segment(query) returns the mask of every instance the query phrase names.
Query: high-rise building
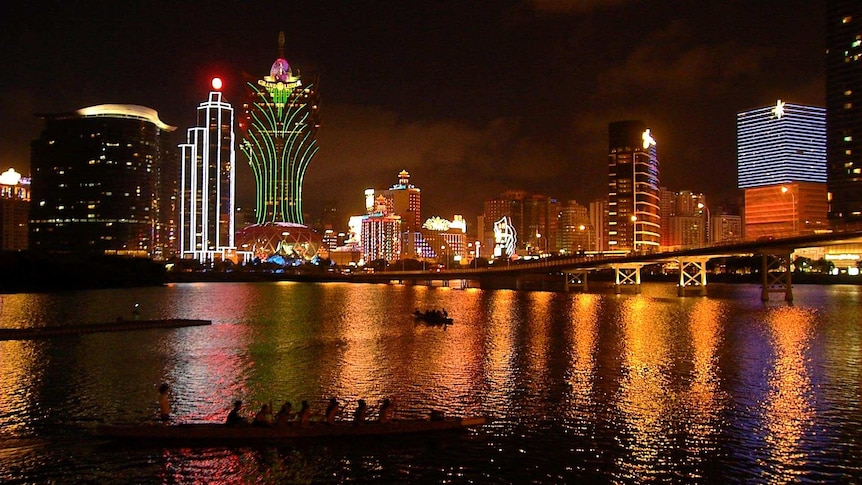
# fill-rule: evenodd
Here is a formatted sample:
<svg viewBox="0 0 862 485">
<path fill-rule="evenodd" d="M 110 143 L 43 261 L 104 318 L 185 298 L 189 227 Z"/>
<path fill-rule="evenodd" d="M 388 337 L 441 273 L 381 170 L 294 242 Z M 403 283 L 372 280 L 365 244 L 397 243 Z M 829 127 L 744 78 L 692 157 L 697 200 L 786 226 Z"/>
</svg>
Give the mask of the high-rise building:
<svg viewBox="0 0 862 485">
<path fill-rule="evenodd" d="M 11 167 L 6 172 L 0 173 L 0 250 L 25 250 L 28 246 L 28 221 L 30 202 L 30 178 L 24 178 Z"/>
<path fill-rule="evenodd" d="M 588 209 L 573 199 L 560 208 L 557 217 L 557 240 L 555 245 L 562 254 L 575 254 L 595 250 L 594 244 L 596 240 L 594 228 L 589 217 Z"/>
<path fill-rule="evenodd" d="M 367 264 L 373 261 L 382 259 L 391 262 L 401 259 L 401 228 L 402 222 L 400 217 L 387 212 L 385 199 L 381 195 L 376 202 L 376 207 L 373 212 L 362 217 L 360 234 L 363 257 Z"/>
<path fill-rule="evenodd" d="M 181 155 L 180 256 L 204 261 L 223 260 L 230 257 L 228 253 L 235 251 L 235 160 L 234 137 L 234 109 L 223 97 L 221 80 L 215 77 L 207 101 L 200 103 L 197 109 L 197 126 L 187 129 L 187 142 L 179 145 Z"/>
<path fill-rule="evenodd" d="M 244 119 L 239 123 L 243 136 L 241 149 L 248 158 L 256 181 L 256 224 L 277 223 L 303 224 L 302 188 L 305 172 L 318 149 L 315 137 L 319 126 L 319 99 L 316 83 L 303 83 L 298 70 L 294 71 L 284 58 L 284 33 L 279 34 L 279 56 L 272 65 L 269 74 L 259 80 L 247 83 L 248 99 L 243 105 Z"/>
<path fill-rule="evenodd" d="M 745 189 L 744 234 L 745 239 L 755 239 L 763 237 L 786 237 L 803 233 L 812 233 L 828 229 L 826 185 L 822 183 L 804 182 L 795 182 L 787 184 Z"/>
<path fill-rule="evenodd" d="M 826 183 L 826 110 L 819 107 L 791 104 L 779 100 L 776 105 L 757 108 L 737 114 L 738 189 L 786 184 L 794 181 Z"/>
<path fill-rule="evenodd" d="M 827 146 L 829 207 L 828 211 L 830 223 L 837 228 L 850 224 L 856 227 L 862 227 L 862 2 L 855 0 L 827 0 L 826 5 L 827 10 L 826 47 L 826 102 L 827 124 L 826 128 Z"/>
<path fill-rule="evenodd" d="M 656 142 L 649 128 L 641 121 L 630 120 L 609 123 L 609 222 L 608 245 L 611 251 L 653 252 L 658 250 L 661 240 L 659 165 L 656 148 Z"/>
<path fill-rule="evenodd" d="M 38 139 L 31 143 L 31 189 L 30 248 L 37 251 L 68 252 L 95 254 L 116 254 L 161 259 L 171 257 L 176 253 L 179 170 L 175 147 L 168 138 L 168 134 L 177 129 L 162 122 L 154 109 L 136 105 L 100 105 L 81 109 L 72 113 L 39 115 L 45 120 L 45 126 Z"/>
</svg>

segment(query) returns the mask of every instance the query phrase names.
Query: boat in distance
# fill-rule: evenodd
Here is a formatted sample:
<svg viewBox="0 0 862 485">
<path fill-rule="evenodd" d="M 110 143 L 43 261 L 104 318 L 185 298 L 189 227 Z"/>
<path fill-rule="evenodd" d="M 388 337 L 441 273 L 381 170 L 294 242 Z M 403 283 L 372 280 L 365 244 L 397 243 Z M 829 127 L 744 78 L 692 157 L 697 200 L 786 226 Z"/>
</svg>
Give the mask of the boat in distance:
<svg viewBox="0 0 862 485">
<path fill-rule="evenodd" d="M 417 321 L 421 321 L 430 325 L 451 325 L 454 319 L 443 313 L 435 311 L 431 311 L 421 312 L 417 309 L 413 314 Z"/>
<path fill-rule="evenodd" d="M 483 416 L 447 417 L 440 419 L 413 419 L 395 420 L 383 423 L 373 421 L 357 424 L 346 421 L 329 424 L 325 422 L 313 422 L 304 426 L 296 423 L 286 426 L 229 425 L 217 423 L 184 424 L 170 425 L 161 424 L 141 425 L 101 425 L 96 428 L 96 432 L 99 436 L 131 442 L 167 443 L 171 442 L 216 444 L 237 443 L 274 442 L 307 438 L 341 438 L 414 434 L 461 430 L 486 424 L 489 419 Z"/>
</svg>

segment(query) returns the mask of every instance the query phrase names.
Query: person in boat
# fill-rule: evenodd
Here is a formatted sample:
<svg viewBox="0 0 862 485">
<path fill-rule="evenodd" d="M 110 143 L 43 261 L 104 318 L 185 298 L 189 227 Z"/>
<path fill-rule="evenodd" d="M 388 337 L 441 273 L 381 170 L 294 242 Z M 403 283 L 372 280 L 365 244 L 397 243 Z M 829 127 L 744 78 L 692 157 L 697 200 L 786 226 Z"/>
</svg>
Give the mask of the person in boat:
<svg viewBox="0 0 862 485">
<path fill-rule="evenodd" d="M 336 398 L 331 398 L 327 407 L 325 415 L 325 419 L 328 424 L 334 423 L 336 419 L 341 413 L 341 407 Z"/>
<path fill-rule="evenodd" d="M 394 406 L 389 398 L 383 398 L 379 411 L 378 420 L 382 423 L 387 423 L 391 421 L 394 413 Z"/>
<path fill-rule="evenodd" d="M 288 401 L 289 402 L 285 402 L 275 416 L 275 426 L 289 426 L 295 417 L 292 411 L 292 403 Z"/>
<path fill-rule="evenodd" d="M 302 426 L 308 426 L 311 414 L 311 410 L 307 400 L 303 400 L 301 404 L 301 408 L 298 414 L 297 419 L 301 427 Z"/>
<path fill-rule="evenodd" d="M 355 425 L 364 424 L 367 411 L 367 405 L 365 399 L 359 399 L 358 404 L 353 416 L 353 424 Z"/>
<path fill-rule="evenodd" d="M 234 406 L 228 415 L 225 422 L 226 425 L 242 425 L 247 424 L 247 420 L 239 414 L 242 406 L 242 400 L 238 400 L 234 402 Z"/>
<path fill-rule="evenodd" d="M 159 393 L 158 400 L 160 412 L 160 419 L 163 421 L 168 421 L 170 418 L 171 407 L 170 400 L 170 388 L 168 384 L 162 383 L 159 388 Z"/>
<path fill-rule="evenodd" d="M 449 318 L 448 317 L 448 313 L 444 307 L 442 310 L 442 317 L 445 319 Z"/>
<path fill-rule="evenodd" d="M 272 413 L 269 405 L 264 403 L 253 419 L 252 424 L 255 426 L 272 426 Z"/>
</svg>

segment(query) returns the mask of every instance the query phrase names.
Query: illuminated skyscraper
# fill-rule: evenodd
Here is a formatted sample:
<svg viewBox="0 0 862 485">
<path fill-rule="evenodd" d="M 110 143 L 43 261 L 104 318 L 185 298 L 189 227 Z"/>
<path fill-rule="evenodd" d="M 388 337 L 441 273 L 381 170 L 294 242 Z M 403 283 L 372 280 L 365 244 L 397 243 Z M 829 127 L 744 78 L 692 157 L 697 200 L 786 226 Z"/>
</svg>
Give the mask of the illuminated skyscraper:
<svg viewBox="0 0 862 485">
<path fill-rule="evenodd" d="M 826 110 L 819 107 L 790 104 L 779 100 L 775 105 L 757 108 L 737 114 L 738 188 L 743 189 L 784 184 L 796 181 L 826 183 Z"/>
<path fill-rule="evenodd" d="M 197 111 L 197 126 L 187 129 L 187 143 L 179 145 L 182 159 L 180 221 L 180 247 L 181 257 L 202 260 L 226 259 L 226 252 L 235 249 L 235 225 L 234 221 L 235 187 L 234 109 L 225 101 L 221 92 L 221 80 L 215 78 L 207 100 L 199 105 Z"/>
<path fill-rule="evenodd" d="M 163 259 L 173 256 L 176 249 L 178 168 L 175 145 L 168 142 L 167 134 L 177 128 L 162 123 L 155 110 L 138 105 L 100 105 L 81 109 L 73 113 L 42 115 L 46 124 L 38 139 L 31 143 L 31 174 L 30 249 L 40 251 L 115 254 Z"/>
<path fill-rule="evenodd" d="M 315 137 L 319 124 L 319 99 L 316 84 L 303 84 L 298 72 L 294 72 L 284 57 L 284 33 L 279 34 L 279 56 L 274 62 L 268 75 L 257 81 L 248 83 L 248 99 L 244 104 L 244 118 L 240 124 L 243 135 L 241 149 L 248 158 L 257 184 L 256 197 L 256 224 L 275 223 L 303 224 L 302 187 L 306 170 L 318 148 Z"/>
<path fill-rule="evenodd" d="M 655 139 L 646 125 L 640 121 L 620 121 L 609 124 L 609 213 L 608 249 L 612 251 L 628 251 L 651 252 L 658 249 L 661 239 L 659 170 Z"/>
<path fill-rule="evenodd" d="M 828 212 L 830 223 L 837 228 L 847 224 L 862 228 L 862 3 L 858 0 L 827 0 L 826 79 L 828 186 L 830 199 Z"/>
</svg>

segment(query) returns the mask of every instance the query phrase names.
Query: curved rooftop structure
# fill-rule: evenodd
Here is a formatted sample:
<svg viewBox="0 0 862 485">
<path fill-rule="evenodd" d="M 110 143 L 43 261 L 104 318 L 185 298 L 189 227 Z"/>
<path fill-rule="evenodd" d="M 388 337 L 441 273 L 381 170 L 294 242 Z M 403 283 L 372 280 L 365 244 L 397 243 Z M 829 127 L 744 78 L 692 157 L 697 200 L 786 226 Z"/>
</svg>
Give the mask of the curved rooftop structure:
<svg viewBox="0 0 862 485">
<path fill-rule="evenodd" d="M 124 118 L 136 119 L 152 123 L 162 130 L 171 132 L 177 128 L 161 121 L 158 116 L 158 112 L 154 109 L 138 105 L 124 104 L 103 104 L 79 109 L 76 114 L 83 117 L 101 117 Z"/>
</svg>

